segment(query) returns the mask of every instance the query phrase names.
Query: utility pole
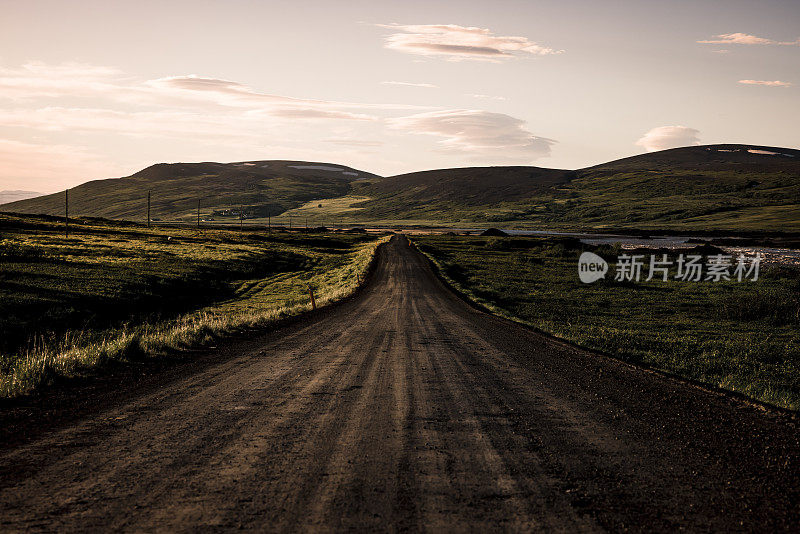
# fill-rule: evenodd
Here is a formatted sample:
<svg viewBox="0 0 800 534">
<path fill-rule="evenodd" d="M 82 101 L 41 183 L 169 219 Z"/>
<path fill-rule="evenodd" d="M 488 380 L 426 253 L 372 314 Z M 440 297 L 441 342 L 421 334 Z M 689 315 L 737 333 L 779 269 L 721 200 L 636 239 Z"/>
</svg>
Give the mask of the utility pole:
<svg viewBox="0 0 800 534">
<path fill-rule="evenodd" d="M 200 200 L 198 197 L 197 204 L 197 227 L 199 230 L 200 226 Z"/>
<path fill-rule="evenodd" d="M 151 226 L 151 192 L 152 191 L 148 190 L 147 197 L 147 227 L 150 228 Z"/>
<path fill-rule="evenodd" d="M 69 208 L 68 189 L 65 189 L 65 237 L 69 237 Z"/>
<path fill-rule="evenodd" d="M 240 205 L 240 231 L 244 230 L 243 229 L 243 220 L 244 214 L 243 205 Z"/>
</svg>

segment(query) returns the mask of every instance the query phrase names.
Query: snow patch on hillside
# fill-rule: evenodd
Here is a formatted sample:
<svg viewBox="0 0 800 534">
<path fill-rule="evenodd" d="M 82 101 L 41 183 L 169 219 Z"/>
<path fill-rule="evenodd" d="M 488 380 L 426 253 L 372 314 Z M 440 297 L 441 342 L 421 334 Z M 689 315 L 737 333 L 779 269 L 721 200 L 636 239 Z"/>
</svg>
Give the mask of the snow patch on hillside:
<svg viewBox="0 0 800 534">
<path fill-rule="evenodd" d="M 770 155 L 779 155 L 783 156 L 794 157 L 793 155 L 779 152 L 775 152 L 771 151 L 755 149 L 748 149 L 748 152 L 753 154 Z"/>
<path fill-rule="evenodd" d="M 303 170 L 317 170 L 337 172 L 340 171 L 344 171 L 344 169 L 340 167 L 327 166 L 321 165 L 292 165 L 288 167 Z"/>
</svg>

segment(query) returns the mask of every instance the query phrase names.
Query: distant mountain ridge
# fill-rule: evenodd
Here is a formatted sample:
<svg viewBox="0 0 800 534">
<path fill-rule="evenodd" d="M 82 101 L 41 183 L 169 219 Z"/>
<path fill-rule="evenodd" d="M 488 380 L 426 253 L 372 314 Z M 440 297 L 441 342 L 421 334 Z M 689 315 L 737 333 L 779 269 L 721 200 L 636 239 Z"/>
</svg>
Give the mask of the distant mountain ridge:
<svg viewBox="0 0 800 534">
<path fill-rule="evenodd" d="M 42 195 L 42 193 L 30 191 L 20 190 L 0 190 L 0 205 L 21 200 L 24 200 L 40 196 Z"/>
<path fill-rule="evenodd" d="M 294 161 L 269 161 L 156 164 L 125 178 L 92 181 L 70 190 L 71 213 L 142 221 L 146 191 L 152 191 L 152 216 L 158 218 L 193 218 L 199 198 L 203 214 L 244 212 L 246 217 L 274 216 L 307 203 L 317 210 L 316 200 L 341 198 L 324 215 L 358 221 L 396 223 L 424 221 L 455 224 L 483 223 L 565 228 L 594 228 L 621 227 L 791 231 L 800 233 L 800 150 L 735 143 L 678 148 L 642 154 L 576 170 L 551 169 L 528 166 L 471 167 L 431 170 L 384 177 L 337 164 Z M 2 205 L 1 211 L 63 215 L 63 193 Z"/>
</svg>

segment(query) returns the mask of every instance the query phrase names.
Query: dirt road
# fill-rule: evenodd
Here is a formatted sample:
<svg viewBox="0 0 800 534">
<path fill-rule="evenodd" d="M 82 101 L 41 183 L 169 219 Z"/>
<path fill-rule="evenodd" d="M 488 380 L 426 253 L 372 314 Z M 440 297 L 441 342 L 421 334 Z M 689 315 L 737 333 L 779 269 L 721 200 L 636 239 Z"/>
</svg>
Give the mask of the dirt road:
<svg viewBox="0 0 800 534">
<path fill-rule="evenodd" d="M 383 249 L 369 286 L 356 298 L 307 321 L 245 343 L 232 356 L 76 422 L 0 453 L 0 531 L 176 531 L 252 529 L 257 530 L 542 530 L 551 531 L 754 530 L 788 530 L 800 528 L 800 448 L 796 420 L 568 346 L 470 308 L 440 284 L 422 257 L 398 237 Z"/>
</svg>

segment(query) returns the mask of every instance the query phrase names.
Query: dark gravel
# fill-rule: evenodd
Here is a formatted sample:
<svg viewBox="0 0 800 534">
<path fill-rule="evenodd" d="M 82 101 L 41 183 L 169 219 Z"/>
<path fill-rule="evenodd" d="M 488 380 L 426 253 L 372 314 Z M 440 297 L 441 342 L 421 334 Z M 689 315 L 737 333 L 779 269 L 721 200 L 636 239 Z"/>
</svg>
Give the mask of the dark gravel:
<svg viewBox="0 0 800 534">
<path fill-rule="evenodd" d="M 800 527 L 800 445 L 796 418 L 569 346 L 469 307 L 441 284 L 421 256 L 399 236 L 381 250 L 378 265 L 367 287 L 354 299 L 271 333 L 228 344 L 188 364 L 180 363 L 135 382 L 111 378 L 87 391 L 80 387 L 19 406 L 6 406 L 3 418 L 17 432 L 7 433 L 0 459 L 0 530 L 7 531 L 387 530 L 512 531 L 798 531 Z M 46 399 L 59 400 L 60 410 L 48 405 Z"/>
</svg>

